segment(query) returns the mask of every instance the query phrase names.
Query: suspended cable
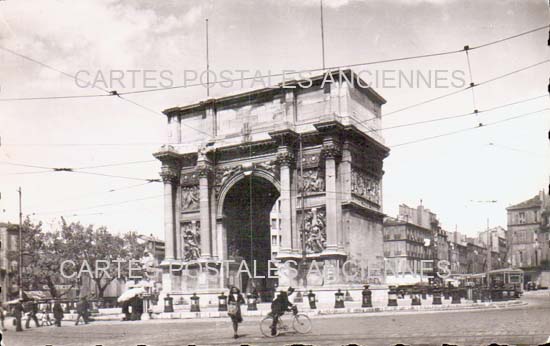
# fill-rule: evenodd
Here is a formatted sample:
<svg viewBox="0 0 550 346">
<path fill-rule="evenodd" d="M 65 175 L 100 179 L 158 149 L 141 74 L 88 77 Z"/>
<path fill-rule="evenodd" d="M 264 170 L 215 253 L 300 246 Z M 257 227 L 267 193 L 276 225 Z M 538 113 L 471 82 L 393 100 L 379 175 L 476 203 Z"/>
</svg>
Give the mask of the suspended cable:
<svg viewBox="0 0 550 346">
<path fill-rule="evenodd" d="M 445 133 L 433 136 L 426 137 L 406 142 L 405 142 L 390 146 L 390 148 L 394 148 L 403 146 L 417 143 L 429 140 L 448 136 L 460 133 L 477 129 L 497 124 L 513 120 L 535 114 L 550 110 L 550 108 L 545 108 L 532 112 L 526 113 L 511 117 L 484 124 L 473 127 L 465 128 Z"/>
<path fill-rule="evenodd" d="M 82 171 L 77 169 L 66 167 L 51 167 L 39 166 L 27 164 L 8 162 L 4 161 L 0 161 L 0 164 L 3 164 L 15 166 L 37 168 L 49 170 L 49 172 L 64 172 L 82 174 L 102 176 L 104 177 L 119 178 L 133 180 L 152 182 L 159 182 L 159 179 L 148 179 L 115 175 L 107 174 L 92 172 Z"/>
<path fill-rule="evenodd" d="M 478 113 L 477 106 L 476 106 L 475 85 L 472 70 L 470 58 L 469 53 L 469 46 L 465 46 L 464 49 L 466 57 L 469 74 L 470 80 L 470 88 L 472 97 L 472 101 L 473 111 L 477 116 Z M 482 124 L 480 120 L 479 122 L 479 116 L 478 118 L 478 124 Z"/>
<path fill-rule="evenodd" d="M 81 82 L 85 82 L 76 76 L 65 72 L 28 56 L 18 53 L 10 49 L 0 46 L 0 49 L 10 53 L 28 61 L 32 62 L 41 66 L 59 73 L 67 77 Z M 99 86 L 92 82 L 91 86 L 104 92 L 108 95 L 104 96 L 116 96 L 120 99 L 153 113 L 159 115 L 165 116 L 164 114 L 151 109 L 132 100 L 122 97 L 120 93 L 115 90 L 108 90 Z M 211 137 L 211 135 L 199 129 L 193 127 L 183 122 L 182 125 L 188 128 Z"/>
<path fill-rule="evenodd" d="M 447 116 L 420 121 L 402 124 L 400 124 L 379 129 L 380 130 L 369 130 L 365 132 L 371 132 L 382 131 L 399 128 L 413 126 L 417 125 L 448 120 L 469 116 L 474 115 L 478 115 L 481 113 L 487 113 L 499 109 L 523 103 L 532 101 L 537 99 L 546 98 L 547 94 L 535 97 L 526 99 L 510 103 L 492 107 L 484 110 L 479 110 L 472 112 L 465 113 L 454 115 Z"/>
<path fill-rule="evenodd" d="M 472 88 L 473 88 L 488 84 L 501 79 L 524 71 L 550 62 L 550 58 L 542 61 L 535 63 L 519 69 L 514 70 L 505 74 L 486 80 L 480 83 L 476 84 L 445 94 L 432 98 L 404 107 L 388 113 L 383 114 L 381 117 L 385 117 L 399 113 L 403 111 L 407 110 L 423 105 L 448 97 L 461 93 Z M 379 119 L 375 116 L 360 122 L 359 124 L 363 124 L 369 121 Z"/>
<path fill-rule="evenodd" d="M 239 78 L 240 79 L 224 79 L 224 83 L 245 81 L 249 80 L 297 75 L 306 73 L 321 72 L 325 70 L 335 70 L 363 66 L 402 61 L 426 58 L 435 57 L 459 53 L 464 51 L 464 49 L 459 49 L 434 53 L 370 61 L 344 65 L 338 65 L 326 68 L 309 69 L 285 72 L 281 73 Z M 97 87 L 108 94 L 86 95 L 53 96 L 0 99 L 0 101 L 18 101 L 47 99 L 64 98 L 92 97 L 107 96 L 117 96 L 146 93 L 168 90 L 200 86 L 204 86 L 204 83 L 196 83 L 157 88 L 151 88 L 140 90 L 125 92 L 110 91 Z M 469 50 L 473 50 L 478 49 L 499 43 L 542 30 L 548 28 L 548 24 L 547 25 L 532 29 L 522 33 L 507 37 L 484 44 L 476 46 L 470 47 Z M 75 78 L 80 81 L 87 83 L 71 75 L 31 58 L 1 46 L 1 49 L 60 73 L 71 78 Z M 214 85 L 221 82 L 209 82 L 208 85 Z"/>
</svg>

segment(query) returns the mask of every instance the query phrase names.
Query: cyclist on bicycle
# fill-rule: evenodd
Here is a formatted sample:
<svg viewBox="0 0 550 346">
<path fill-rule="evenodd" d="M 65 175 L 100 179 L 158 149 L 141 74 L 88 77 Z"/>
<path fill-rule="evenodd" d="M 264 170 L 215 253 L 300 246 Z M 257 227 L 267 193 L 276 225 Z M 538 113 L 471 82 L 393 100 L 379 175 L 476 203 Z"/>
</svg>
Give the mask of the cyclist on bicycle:
<svg viewBox="0 0 550 346">
<path fill-rule="evenodd" d="M 280 316 L 281 316 L 287 311 L 292 311 L 296 308 L 287 298 L 294 292 L 294 288 L 290 287 L 285 291 L 281 291 L 278 295 L 274 300 L 271 305 L 271 314 L 273 318 L 273 323 L 271 327 L 271 335 L 273 336 L 277 335 L 277 324 L 279 320 Z"/>
</svg>

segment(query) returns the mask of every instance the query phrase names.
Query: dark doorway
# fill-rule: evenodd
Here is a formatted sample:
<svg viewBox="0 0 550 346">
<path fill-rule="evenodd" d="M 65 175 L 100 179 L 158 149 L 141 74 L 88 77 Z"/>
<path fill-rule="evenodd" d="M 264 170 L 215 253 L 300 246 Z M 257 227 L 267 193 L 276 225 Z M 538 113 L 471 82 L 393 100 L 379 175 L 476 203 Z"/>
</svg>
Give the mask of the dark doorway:
<svg viewBox="0 0 550 346">
<path fill-rule="evenodd" d="M 276 201 L 279 197 L 279 192 L 275 186 L 266 179 L 254 176 L 247 176 L 235 184 L 226 195 L 223 208 L 224 221 L 227 237 L 228 254 L 232 255 L 236 254 L 247 262 L 249 270 L 254 276 L 254 259 L 256 264 L 256 275 L 266 277 L 266 279 L 251 279 L 246 275 L 241 275 L 242 281 L 242 288 L 250 293 L 253 289 L 257 290 L 263 300 L 268 299 L 276 283 L 276 279 L 267 279 L 268 273 L 268 262 L 271 258 L 271 220 L 270 213 Z"/>
</svg>

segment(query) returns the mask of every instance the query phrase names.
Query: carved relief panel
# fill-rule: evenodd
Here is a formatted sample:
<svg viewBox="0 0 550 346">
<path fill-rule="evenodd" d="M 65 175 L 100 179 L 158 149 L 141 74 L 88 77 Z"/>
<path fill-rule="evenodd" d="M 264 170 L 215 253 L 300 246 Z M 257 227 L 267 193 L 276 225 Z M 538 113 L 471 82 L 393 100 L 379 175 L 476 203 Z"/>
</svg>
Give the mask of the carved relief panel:
<svg viewBox="0 0 550 346">
<path fill-rule="evenodd" d="M 305 212 L 304 229 L 303 235 L 305 238 L 305 242 L 306 252 L 309 254 L 319 253 L 323 251 L 326 247 L 326 214 L 324 208 L 313 208 Z"/>
<path fill-rule="evenodd" d="M 300 181 L 304 192 L 306 193 L 325 192 L 325 182 L 324 175 L 323 171 L 318 168 L 311 169 L 303 169 L 303 177 L 301 177 Z"/>
<path fill-rule="evenodd" d="M 185 212 L 185 211 L 189 211 L 198 210 L 199 208 L 200 197 L 199 186 L 185 186 L 181 188 L 181 210 Z"/>
<path fill-rule="evenodd" d="M 380 180 L 366 173 L 356 169 L 352 169 L 351 176 L 351 192 L 356 195 L 371 202 L 376 204 L 380 204 Z"/>
<path fill-rule="evenodd" d="M 184 258 L 185 261 L 190 261 L 195 260 L 199 258 L 201 253 L 200 250 L 200 221 L 192 221 L 190 222 L 185 222 L 181 224 L 181 233 L 183 238 Z"/>
</svg>

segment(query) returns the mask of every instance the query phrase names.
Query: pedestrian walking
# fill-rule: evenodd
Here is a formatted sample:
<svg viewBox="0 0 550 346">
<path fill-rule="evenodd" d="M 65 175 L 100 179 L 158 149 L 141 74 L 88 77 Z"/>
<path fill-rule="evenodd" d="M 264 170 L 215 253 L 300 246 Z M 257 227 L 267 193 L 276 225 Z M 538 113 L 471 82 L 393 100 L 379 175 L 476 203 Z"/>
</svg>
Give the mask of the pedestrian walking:
<svg viewBox="0 0 550 346">
<path fill-rule="evenodd" d="M 0 322 L 2 331 L 6 331 L 7 329 L 5 327 L 5 316 L 6 312 L 2 303 L 0 301 Z"/>
<path fill-rule="evenodd" d="M 143 303 L 139 296 L 135 296 L 137 297 L 132 298 L 131 303 L 132 312 L 131 313 L 131 320 L 141 320 L 141 315 L 143 311 Z"/>
<path fill-rule="evenodd" d="M 52 324 L 52 322 L 48 308 L 44 308 L 46 309 L 41 310 L 41 317 L 40 322 L 42 326 L 51 326 Z"/>
<path fill-rule="evenodd" d="M 55 302 L 53 306 L 53 315 L 55 320 L 55 324 L 57 327 L 61 327 L 61 323 L 63 318 L 64 318 L 64 313 L 63 308 L 60 303 L 59 300 L 55 300 Z"/>
<path fill-rule="evenodd" d="M 22 325 L 22 321 L 24 310 L 23 304 L 22 304 L 21 300 L 18 300 L 14 307 L 14 315 L 16 323 L 16 331 L 18 332 L 22 332 L 23 330 Z"/>
<path fill-rule="evenodd" d="M 122 313 L 124 314 L 123 321 L 129 321 L 131 320 L 130 307 L 130 301 L 124 301 L 122 304 Z"/>
<path fill-rule="evenodd" d="M 37 317 L 38 309 L 38 304 L 33 300 L 27 303 L 27 318 L 25 326 L 26 329 L 29 329 L 31 320 L 33 320 L 34 321 L 37 328 L 41 326 L 40 325 Z"/>
<path fill-rule="evenodd" d="M 245 304 L 244 298 L 240 291 L 237 287 L 233 286 L 230 290 L 228 298 L 228 314 L 232 320 L 232 324 L 234 332 L 234 338 L 238 338 L 238 324 L 243 321 L 242 316 L 241 309 L 241 305 Z"/>
<path fill-rule="evenodd" d="M 82 297 L 78 303 L 77 304 L 77 318 L 75 324 L 76 326 L 77 324 L 78 326 L 81 316 L 85 324 L 88 324 L 89 322 L 88 316 L 89 312 L 89 304 L 86 298 L 87 297 Z"/>
</svg>

